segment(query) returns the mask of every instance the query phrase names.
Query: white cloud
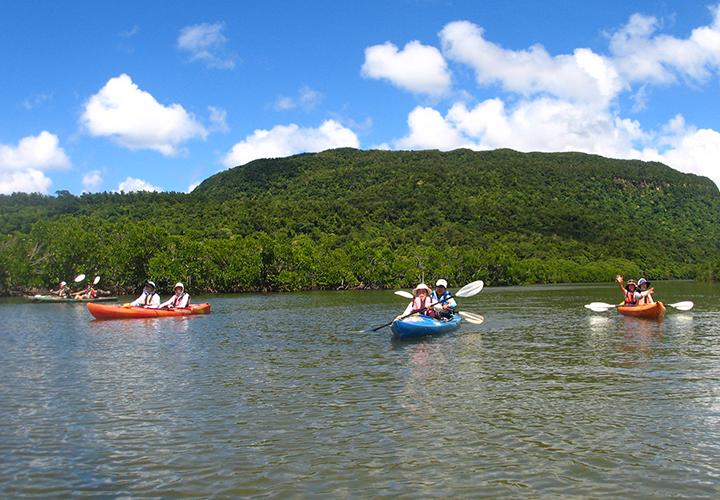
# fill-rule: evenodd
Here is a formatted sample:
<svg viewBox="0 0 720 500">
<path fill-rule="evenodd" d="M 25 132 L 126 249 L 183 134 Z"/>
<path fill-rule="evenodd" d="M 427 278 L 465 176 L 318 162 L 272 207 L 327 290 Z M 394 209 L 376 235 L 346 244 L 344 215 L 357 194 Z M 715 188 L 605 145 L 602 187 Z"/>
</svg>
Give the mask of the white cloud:
<svg viewBox="0 0 720 500">
<path fill-rule="evenodd" d="M 82 183 L 85 192 L 96 192 L 100 189 L 104 182 L 101 170 L 93 170 L 85 173 L 82 177 Z"/>
<path fill-rule="evenodd" d="M 299 96 L 295 98 L 284 96 L 280 96 L 273 106 L 276 111 L 285 111 L 301 106 L 304 111 L 311 111 L 321 102 L 323 97 L 322 93 L 316 91 L 307 86 L 305 86 L 299 89 Z"/>
<path fill-rule="evenodd" d="M 619 98 L 626 93 L 633 112 L 645 109 L 652 95 L 652 86 L 687 83 L 695 88 L 720 74 L 720 5 L 710 8 L 713 18 L 711 25 L 697 28 L 685 39 L 659 34 L 662 23 L 653 17 L 633 15 L 626 25 L 609 36 L 609 55 L 600 55 L 586 48 L 577 48 L 570 54 L 550 55 L 540 44 L 519 51 L 505 49 L 485 39 L 482 28 L 465 21 L 449 23 L 439 34 L 442 53 L 450 63 L 471 67 L 478 84 L 486 88 L 499 87 L 501 94 L 470 107 L 465 102 L 473 102 L 464 88 L 444 95 L 457 98 L 445 113 L 431 107 L 417 107 L 408 114 L 408 135 L 390 142 L 395 149 L 454 149 L 460 147 L 475 149 L 511 148 L 522 151 L 579 151 L 617 158 L 635 158 L 662 162 L 681 171 L 708 176 L 720 186 L 720 133 L 708 128 L 701 129 L 687 124 L 679 114 L 658 130 L 647 129 L 638 121 L 623 116 L 625 103 Z M 422 86 L 414 87 L 398 72 L 400 55 L 394 45 L 387 44 L 366 49 L 365 76 L 386 79 L 396 86 L 420 94 Z M 437 73 L 438 61 L 426 63 L 419 57 L 415 74 Z"/>
<path fill-rule="evenodd" d="M 210 106 L 208 108 L 210 112 L 210 122 L 212 123 L 211 130 L 219 132 L 228 132 L 230 129 L 226 122 L 227 114 L 226 110 Z"/>
<path fill-rule="evenodd" d="M 21 139 L 16 147 L 0 144 L 0 170 L 4 171 L 11 170 L 25 170 L 30 168 L 40 170 L 68 170 L 71 166 L 71 162 L 59 145 L 58 137 L 44 130 L 37 136 L 32 136 Z"/>
<path fill-rule="evenodd" d="M 69 158 L 59 144 L 58 137 L 44 130 L 37 136 L 31 136 L 21 139 L 16 147 L 0 144 L 0 193 L 7 194 L 14 192 L 36 192 L 47 194 L 52 182 L 43 172 L 49 170 L 67 170 L 72 166 Z"/>
<path fill-rule="evenodd" d="M 205 139 L 208 133 L 204 126 L 200 123 L 179 104 L 164 106 L 158 103 L 152 95 L 139 89 L 132 81 L 128 75 L 124 74 L 118 77 L 110 79 L 104 87 L 87 101 L 81 121 L 91 135 L 110 137 L 117 143 L 132 150 L 143 149 L 155 150 L 169 157 L 178 153 L 178 146 L 189 139 L 198 138 Z"/>
<path fill-rule="evenodd" d="M 32 110 L 32 109 L 40 107 L 44 101 L 51 99 L 53 96 L 52 92 L 49 94 L 37 94 L 27 98 L 23 103 L 23 106 L 28 110 Z"/>
<path fill-rule="evenodd" d="M 156 187 L 147 182 L 143 180 L 127 177 L 126 180 L 120 183 L 117 192 L 125 192 L 125 193 L 137 191 L 144 191 L 159 192 L 163 191 L 164 188 Z"/>
<path fill-rule="evenodd" d="M 384 79 L 401 88 L 417 94 L 427 94 L 438 98 L 448 93 L 451 87 L 451 75 L 446 62 L 437 48 L 423 45 L 418 41 L 412 41 L 405 45 L 403 51 L 398 51 L 398 47 L 389 42 L 382 45 L 373 46 L 365 49 L 365 61 L 361 70 L 362 77 L 377 79 Z"/>
<path fill-rule="evenodd" d="M 24 171 L 14 172 L 0 171 L 0 194 L 11 194 L 15 192 L 38 193 L 47 195 L 52 184 L 51 180 L 45 176 L 43 172 L 33 169 L 28 169 Z"/>
<path fill-rule="evenodd" d="M 283 111 L 292 109 L 296 107 L 297 105 L 294 99 L 290 97 L 284 96 L 280 96 L 275 103 L 273 107 L 276 111 Z"/>
<path fill-rule="evenodd" d="M 334 120 L 327 120 L 318 128 L 301 128 L 294 124 L 286 126 L 276 126 L 270 130 L 257 130 L 243 141 L 236 144 L 227 155 L 223 156 L 222 163 L 227 168 L 244 164 L 256 159 L 283 157 L 304 152 L 317 152 L 332 148 L 345 147 L 359 148 L 359 140 L 353 131 L 344 127 Z"/>
<path fill-rule="evenodd" d="M 204 61 L 209 68 L 228 69 L 233 69 L 235 65 L 235 57 L 225 52 L 225 45 L 228 41 L 222 33 L 225 27 L 225 23 L 220 22 L 213 24 L 209 24 L 205 23 L 186 27 L 181 30 L 181 34 L 178 38 L 178 48 L 190 52 L 191 56 L 191 61 Z"/>
<path fill-rule="evenodd" d="M 576 49 L 572 55 L 551 56 L 542 46 L 536 45 L 526 50 L 516 51 L 508 50 L 483 39 L 483 29 L 467 21 L 449 23 L 439 34 L 444 55 L 454 62 L 465 64 L 474 69 L 477 82 L 481 85 L 500 84 L 504 90 L 528 96 L 540 93 L 547 93 L 560 98 L 575 100 L 611 100 L 625 87 L 616 71 L 605 57 L 595 54 L 588 49 Z"/>
<path fill-rule="evenodd" d="M 720 133 L 709 129 L 702 129 L 698 130 L 692 126 L 688 126 L 681 114 L 669 121 L 655 141 L 654 146 L 648 147 L 639 152 L 637 158 L 649 161 L 658 161 L 684 172 L 705 176 L 711 179 L 720 187 Z"/>
<path fill-rule="evenodd" d="M 463 138 L 460 132 L 443 118 L 439 112 L 431 108 L 423 107 L 418 107 L 410 113 L 408 120 L 411 135 L 393 142 L 396 149 L 434 149 L 449 150 L 464 147 L 473 147 L 469 140 Z"/>
<path fill-rule="evenodd" d="M 610 45 L 614 62 L 627 80 L 632 82 L 661 83 L 673 83 L 679 78 L 703 82 L 720 69 L 720 9 L 716 6 L 711 9 L 714 19 L 712 25 L 694 29 L 688 39 L 680 39 L 665 35 L 654 35 L 660 24 L 656 18 L 634 14 L 628 24 L 611 36 Z"/>
</svg>

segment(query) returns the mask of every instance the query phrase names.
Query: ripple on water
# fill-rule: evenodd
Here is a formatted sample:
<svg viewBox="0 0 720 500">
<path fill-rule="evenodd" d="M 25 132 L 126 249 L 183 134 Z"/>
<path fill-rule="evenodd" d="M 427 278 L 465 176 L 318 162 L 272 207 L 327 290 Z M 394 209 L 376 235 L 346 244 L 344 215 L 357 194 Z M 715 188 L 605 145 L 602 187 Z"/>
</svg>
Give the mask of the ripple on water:
<svg viewBox="0 0 720 500">
<path fill-rule="evenodd" d="M 209 297 L 214 309 L 210 316 L 131 321 L 92 321 L 83 308 L 0 303 L 0 312 L 7 327 L 0 335 L 1 481 L 3 495 L 16 498 L 126 497 L 361 498 L 419 498 L 672 497 L 715 498 L 718 493 L 718 441 L 720 358 L 718 316 L 699 301 L 693 313 L 670 314 L 661 322 L 630 321 L 612 312 L 595 315 L 582 307 L 583 303 L 615 300 L 615 286 L 559 286 L 488 289 L 460 305 L 487 318 L 482 325 L 464 325 L 459 334 L 407 342 L 391 341 L 388 329 L 373 334 L 364 330 L 393 318 L 405 304 L 390 292 L 316 293 Z"/>
</svg>

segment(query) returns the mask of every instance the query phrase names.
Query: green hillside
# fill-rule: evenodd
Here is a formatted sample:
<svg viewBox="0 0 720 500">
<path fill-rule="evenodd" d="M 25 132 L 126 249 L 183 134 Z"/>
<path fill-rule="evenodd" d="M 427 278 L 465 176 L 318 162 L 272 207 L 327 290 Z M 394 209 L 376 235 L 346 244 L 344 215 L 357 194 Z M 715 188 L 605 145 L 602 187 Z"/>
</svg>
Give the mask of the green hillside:
<svg viewBox="0 0 720 500">
<path fill-rule="evenodd" d="M 294 290 L 322 288 L 407 286 L 441 276 L 458 285 L 478 278 L 492 284 L 611 280 L 617 272 L 651 279 L 711 277 L 720 253 L 720 192 L 710 179 L 680 172 L 658 163 L 618 160 L 577 153 L 520 153 L 509 150 L 478 152 L 468 150 L 401 152 L 340 149 L 285 158 L 254 161 L 208 178 L 190 194 L 172 193 L 87 194 L 77 197 L 63 192 L 54 197 L 19 194 L 0 196 L 0 258 L 6 273 L 0 277 L 0 293 L 29 286 L 47 287 L 78 272 L 107 276 L 117 291 L 133 290 L 146 278 L 167 286 L 181 279 L 196 291 Z"/>
</svg>

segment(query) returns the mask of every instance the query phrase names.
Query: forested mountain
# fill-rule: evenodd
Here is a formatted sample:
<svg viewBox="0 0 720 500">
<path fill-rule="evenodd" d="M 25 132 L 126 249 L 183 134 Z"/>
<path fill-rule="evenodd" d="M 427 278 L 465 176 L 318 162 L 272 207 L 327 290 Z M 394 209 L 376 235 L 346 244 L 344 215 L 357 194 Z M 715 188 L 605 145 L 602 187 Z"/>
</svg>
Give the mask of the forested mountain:
<svg viewBox="0 0 720 500">
<path fill-rule="evenodd" d="M 354 287 L 400 287 L 444 277 L 455 285 L 481 278 L 491 285 L 516 283 L 609 281 L 618 273 L 654 279 L 712 277 L 720 251 L 720 192 L 710 179 L 676 171 L 658 163 L 618 160 L 577 153 L 520 153 L 509 150 L 484 151 L 365 151 L 337 149 L 320 153 L 254 161 L 209 177 L 191 193 L 103 193 L 74 196 L 62 191 L 55 197 L 20 194 L 0 197 L 0 294 L 30 286 L 48 287 L 77 273 L 98 274 L 118 292 L 133 291 L 147 278 L 167 287 L 181 279 L 193 291 L 291 290 Z"/>
</svg>

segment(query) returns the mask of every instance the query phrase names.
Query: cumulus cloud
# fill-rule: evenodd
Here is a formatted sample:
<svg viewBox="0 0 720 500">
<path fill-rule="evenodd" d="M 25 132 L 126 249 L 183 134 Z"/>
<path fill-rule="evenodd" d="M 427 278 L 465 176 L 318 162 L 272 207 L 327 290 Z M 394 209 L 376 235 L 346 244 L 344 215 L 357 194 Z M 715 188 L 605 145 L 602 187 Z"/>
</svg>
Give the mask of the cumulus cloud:
<svg viewBox="0 0 720 500">
<path fill-rule="evenodd" d="M 714 19 L 712 25 L 694 29 L 688 39 L 680 39 L 665 35 L 655 35 L 660 23 L 655 17 L 648 17 L 637 14 L 633 15 L 628 24 L 611 36 L 610 48 L 614 56 L 614 62 L 627 80 L 632 82 L 665 83 L 675 83 L 678 78 L 700 82 L 705 81 L 720 68 L 720 9 L 716 6 L 711 9 Z"/>
<path fill-rule="evenodd" d="M 573 54 L 565 54 L 552 57 L 541 45 L 536 45 L 526 50 L 516 51 L 505 49 L 484 39 L 482 28 L 465 21 L 449 23 L 440 33 L 441 45 L 445 56 L 456 62 L 465 64 L 474 69 L 477 82 L 482 85 L 499 84 L 506 90 L 528 96 L 533 94 L 546 93 L 562 98 L 574 100 L 608 100 L 613 98 L 626 86 L 615 69 L 607 58 L 593 53 L 588 49 L 576 49 Z"/>
<path fill-rule="evenodd" d="M 228 168 L 244 164 L 256 159 L 282 157 L 304 152 L 317 152 L 332 148 L 345 147 L 359 148 L 359 140 L 354 132 L 333 120 L 327 120 L 319 128 L 301 128 L 294 124 L 286 126 L 277 126 L 269 130 L 257 130 L 243 141 L 234 145 L 229 153 L 223 157 L 222 164 Z"/>
<path fill-rule="evenodd" d="M 82 176 L 82 184 L 84 188 L 84 192 L 95 192 L 99 191 L 102 186 L 104 182 L 101 170 L 93 170 L 86 173 Z"/>
<path fill-rule="evenodd" d="M 634 112 L 644 109 L 651 98 L 650 87 L 685 84 L 697 87 L 720 74 L 720 5 L 710 9 L 713 19 L 710 25 L 697 28 L 685 39 L 658 33 L 663 24 L 657 18 L 634 14 L 627 24 L 607 36 L 610 51 L 604 56 L 586 48 L 577 48 L 570 54 L 552 55 L 539 44 L 524 50 L 509 50 L 485 39 L 483 28 L 466 21 L 448 23 L 438 35 L 443 57 L 451 64 L 471 68 L 476 84 L 485 89 L 498 88 L 498 96 L 469 107 L 471 93 L 464 89 L 451 93 L 444 91 L 445 96 L 463 95 L 463 99 L 450 103 L 447 111 L 418 106 L 408 114 L 408 134 L 390 142 L 397 149 L 435 149 L 448 150 L 463 147 L 479 150 L 508 147 L 522 151 L 580 151 L 618 158 L 634 158 L 663 162 L 678 170 L 708 176 L 720 186 L 720 132 L 687 125 L 680 113 L 659 129 L 646 129 L 639 121 L 625 117 L 621 97 L 626 94 Z M 368 77 L 384 79 L 404 90 L 421 94 L 424 87 L 407 82 L 401 73 L 400 54 L 392 44 L 367 48 L 363 74 Z M 419 74 L 449 74 L 448 66 L 417 58 L 415 72 Z"/>
<path fill-rule="evenodd" d="M 155 150 L 167 156 L 177 155 L 180 144 L 190 139 L 196 138 L 205 139 L 208 133 L 205 127 L 179 104 L 164 106 L 158 103 L 152 95 L 139 89 L 127 74 L 110 79 L 104 87 L 86 102 L 80 121 L 91 135 L 109 137 L 118 144 L 132 150 L 143 149 Z"/>
<path fill-rule="evenodd" d="M 422 45 L 419 41 L 411 41 L 399 52 L 398 47 L 389 42 L 384 44 L 370 47 L 365 50 L 365 61 L 360 72 L 364 77 L 385 80 L 405 90 L 418 94 L 426 94 L 430 96 L 439 97 L 449 92 L 451 87 L 451 74 L 448 68 L 447 63 L 438 49 L 434 47 Z"/>
<path fill-rule="evenodd" d="M 125 192 L 125 193 L 137 191 L 162 192 L 164 188 L 156 187 L 146 181 L 129 177 L 127 177 L 126 180 L 120 183 L 117 191 L 114 191 L 120 193 Z"/>
<path fill-rule="evenodd" d="M 227 41 L 226 37 L 222 33 L 225 28 L 225 22 L 220 22 L 213 24 L 205 23 L 186 27 L 181 30 L 177 43 L 179 49 L 190 52 L 190 60 L 204 62 L 209 68 L 228 69 L 233 69 L 235 66 L 235 57 L 231 54 L 226 53 L 225 48 Z"/>
<path fill-rule="evenodd" d="M 20 140 L 17 146 L 0 144 L 0 193 L 7 194 L 14 192 L 35 192 L 47 194 L 52 182 L 43 172 L 49 170 L 66 170 L 71 168 L 71 161 L 59 144 L 58 137 L 44 130 L 37 136 L 26 137 Z"/>
</svg>

